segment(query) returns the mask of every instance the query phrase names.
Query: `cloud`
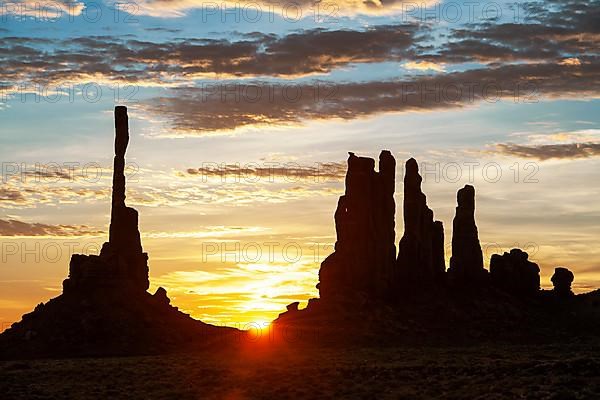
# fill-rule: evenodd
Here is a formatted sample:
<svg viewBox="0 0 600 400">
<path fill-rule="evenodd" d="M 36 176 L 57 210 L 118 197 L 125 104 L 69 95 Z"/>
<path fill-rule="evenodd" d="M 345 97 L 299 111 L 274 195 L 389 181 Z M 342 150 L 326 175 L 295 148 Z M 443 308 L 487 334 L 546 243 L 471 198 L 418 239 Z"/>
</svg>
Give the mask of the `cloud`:
<svg viewBox="0 0 600 400">
<path fill-rule="evenodd" d="M 0 219 L 0 236 L 4 237 L 41 236 L 45 237 L 84 236 L 95 236 L 103 234 L 105 233 L 103 231 L 91 228 L 85 225 L 51 225 L 39 223 L 29 223 L 11 219 L 6 220 Z"/>
<path fill-rule="evenodd" d="M 158 27 L 150 27 L 148 28 L 144 28 L 144 30 L 150 32 L 169 33 L 179 33 L 184 31 L 181 29 L 170 28 Z"/>
<path fill-rule="evenodd" d="M 581 61 L 577 58 L 566 58 L 558 62 L 560 65 L 575 66 L 579 66 L 581 65 Z"/>
<path fill-rule="evenodd" d="M 80 16 L 85 7 L 85 3 L 71 0 L 56 0 L 45 2 L 41 2 L 34 0 L 15 0 L 1 4 L 0 11 L 1 16 L 11 15 L 20 22 L 27 17 L 31 17 L 39 19 L 39 21 L 44 21 L 55 22 L 64 15 L 75 16 Z"/>
<path fill-rule="evenodd" d="M 541 161 L 553 159 L 577 159 L 595 157 L 600 156 L 600 143 L 575 143 L 563 144 L 541 145 L 522 145 L 510 143 L 504 144 L 496 144 L 496 152 L 501 154 L 514 156 L 522 158 L 529 158 L 536 159 Z"/>
<path fill-rule="evenodd" d="M 598 1 L 570 1 L 546 0 L 542 2 L 527 2 L 518 4 L 519 17 L 523 22 L 499 23 L 492 21 L 467 25 L 463 27 L 451 30 L 448 42 L 437 48 L 435 52 L 423 58 L 453 63 L 474 62 L 551 61 L 565 59 L 570 61 L 559 61 L 564 64 L 579 65 L 576 55 L 598 55 L 598 48 L 597 44 L 600 39 L 600 30 L 597 23 L 600 18 L 600 9 Z"/>
<path fill-rule="evenodd" d="M 19 190 L 8 188 L 0 188 L 0 205 L 4 205 L 4 203 L 8 203 L 19 204 L 25 203 L 27 200 Z"/>
<path fill-rule="evenodd" d="M 417 70 L 424 71 L 431 70 L 439 72 L 444 72 L 445 70 L 443 64 L 439 64 L 427 61 L 411 61 L 404 64 L 403 63 L 403 67 L 410 70 Z"/>
<path fill-rule="evenodd" d="M 241 206 L 257 203 L 280 203 L 317 196 L 339 195 L 339 182 L 346 171 L 343 163 L 318 163 L 314 167 L 297 165 L 293 163 L 272 163 L 264 162 L 255 168 L 251 162 L 238 170 L 235 164 L 219 165 L 207 162 L 202 167 L 185 171 L 168 171 L 139 168 L 134 180 L 128 180 L 128 204 L 137 207 L 157 207 L 162 206 L 175 207 L 194 204 L 234 204 Z M 93 204 L 105 204 L 110 201 L 111 189 L 111 181 L 107 174 L 100 179 L 86 180 L 75 174 L 63 179 L 58 176 L 51 176 L 49 181 L 25 174 L 25 179 L 10 178 L 0 188 L 0 207 L 7 209 L 37 208 L 43 206 L 55 206 L 76 205 L 84 203 Z M 191 181 L 195 177 L 199 181 Z M 202 173 L 207 178 L 205 182 Z"/>
<path fill-rule="evenodd" d="M 529 2 L 521 5 L 527 12 L 527 19 L 521 23 L 499 23 L 495 21 L 463 25 L 456 29 L 428 24 L 408 23 L 367 27 L 360 30 L 340 29 L 329 30 L 321 28 L 297 31 L 282 36 L 256 32 L 238 35 L 239 39 L 213 39 L 181 38 L 163 42 L 142 41 L 135 36 L 94 36 L 64 39 L 25 37 L 3 37 L 0 46 L 0 86 L 3 92 L 15 93 L 21 86 L 30 91 L 42 90 L 34 85 L 60 86 L 65 84 L 121 82 L 141 86 L 190 86 L 190 81 L 209 78 L 279 77 L 287 79 L 316 74 L 327 74 L 337 69 L 360 63 L 404 62 L 407 70 L 444 72 L 444 65 L 478 62 L 496 64 L 535 62 L 577 67 L 598 55 L 599 31 L 595 22 L 600 18 L 600 8 L 593 2 L 546 0 L 547 8 Z M 373 2 L 354 2 L 372 10 L 392 8 L 403 3 L 399 1 Z M 151 3 L 153 7 L 176 8 L 181 5 L 198 6 L 202 3 L 157 0 Z M 147 30 L 175 33 L 173 29 L 154 27 Z"/>
<path fill-rule="evenodd" d="M 141 85 L 171 85 L 199 78 L 214 77 L 251 77 L 258 76 L 295 77 L 313 74 L 322 74 L 353 63 L 370 63 L 394 60 L 402 60 L 413 54 L 412 46 L 419 27 L 413 24 L 382 25 L 358 31 L 313 29 L 281 36 L 256 33 L 247 35 L 236 41 L 209 39 L 181 39 L 160 43 L 108 36 L 94 36 L 60 40 L 20 37 L 3 37 L 0 47 L 0 82 L 14 90 L 21 86 L 29 90 L 35 90 L 35 85 L 57 85 L 84 82 L 106 83 L 115 81 Z"/>
<path fill-rule="evenodd" d="M 195 239 L 200 238 L 221 238 L 232 238 L 240 240 L 240 238 L 264 235 L 270 228 L 255 226 L 248 227 L 236 226 L 208 226 L 199 231 L 154 232 L 143 233 L 143 238 L 191 238 Z"/>
<path fill-rule="evenodd" d="M 572 131 L 565 131 L 550 133 L 514 133 L 510 136 L 519 137 L 526 136 L 527 142 L 526 144 L 531 145 L 557 144 L 566 143 L 595 143 L 600 142 L 600 129 L 595 129 L 587 129 Z M 545 126 L 545 124 L 541 122 L 540 126 Z"/>
<path fill-rule="evenodd" d="M 297 0 L 292 3 L 273 0 L 250 1 L 246 0 L 239 1 L 227 0 L 221 3 L 209 3 L 199 0 L 142 0 L 138 3 L 140 13 L 157 17 L 168 18 L 185 16 L 187 11 L 201 8 L 205 18 L 227 8 L 237 13 L 251 22 L 255 17 L 263 20 L 271 20 L 274 14 L 281 15 L 289 21 L 296 22 L 303 18 L 309 18 L 319 22 L 337 22 L 340 17 L 360 14 L 367 15 L 391 15 L 414 9 L 416 3 L 404 0 L 338 0 L 334 2 L 324 2 L 313 0 Z M 434 0 L 427 0 L 417 5 L 421 7 L 430 7 L 438 2 Z M 258 17 L 254 15 L 258 13 Z"/>
<path fill-rule="evenodd" d="M 110 195 L 111 169 L 109 174 L 94 163 L 94 169 L 87 170 L 80 168 L 74 168 L 67 170 L 64 166 L 36 164 L 36 168 L 29 168 L 22 164 L 14 164 L 14 168 L 6 169 L 0 189 L 0 207 L 7 208 L 13 208 L 36 207 L 42 205 L 77 204 L 83 201 L 96 200 L 105 201 Z"/>
<path fill-rule="evenodd" d="M 293 162 L 283 163 L 262 164 L 265 166 L 248 164 L 243 166 L 235 164 L 220 164 L 213 163 L 204 165 L 198 168 L 188 168 L 184 173 L 180 173 L 180 176 L 194 176 L 201 177 L 203 181 L 207 181 L 209 177 L 217 177 L 224 181 L 230 178 L 240 181 L 241 180 L 249 182 L 260 180 L 273 181 L 277 179 L 281 179 L 286 182 L 295 182 L 299 180 L 306 180 L 323 181 L 328 179 L 339 180 L 344 179 L 346 172 L 346 163 L 342 162 L 334 162 L 318 163 L 314 166 L 303 166 Z"/>
<path fill-rule="evenodd" d="M 430 76 L 418 76 L 408 80 L 338 83 L 319 81 L 295 85 L 261 82 L 253 82 L 246 84 L 226 83 L 200 87 L 173 88 L 168 96 L 153 98 L 138 105 L 138 110 L 150 115 L 159 116 L 166 122 L 174 135 L 203 134 L 221 131 L 229 131 L 249 126 L 284 125 L 296 125 L 308 120 L 323 120 L 336 119 L 349 120 L 378 114 L 458 108 L 482 102 L 494 103 L 502 99 L 523 103 L 532 103 L 547 99 L 597 97 L 600 90 L 600 63 L 598 59 L 589 57 L 579 66 L 563 66 L 555 64 L 519 64 L 484 68 Z"/>
<path fill-rule="evenodd" d="M 500 143 L 493 145 L 493 150 L 487 151 L 489 153 L 501 154 L 523 158 L 527 158 L 536 159 L 541 161 L 553 159 L 576 159 L 596 157 L 600 155 L 600 129 L 583 129 L 585 130 L 566 131 L 547 133 L 527 133 L 520 132 L 509 135 L 513 137 L 525 138 L 526 143 Z"/>
</svg>

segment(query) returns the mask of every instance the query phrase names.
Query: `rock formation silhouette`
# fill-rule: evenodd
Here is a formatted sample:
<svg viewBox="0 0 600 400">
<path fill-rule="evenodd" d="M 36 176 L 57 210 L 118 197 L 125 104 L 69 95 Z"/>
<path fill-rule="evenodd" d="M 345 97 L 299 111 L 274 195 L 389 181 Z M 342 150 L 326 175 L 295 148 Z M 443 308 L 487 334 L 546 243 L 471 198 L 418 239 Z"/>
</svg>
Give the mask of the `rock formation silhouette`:
<svg viewBox="0 0 600 400">
<path fill-rule="evenodd" d="M 172 306 L 164 288 L 159 288 L 154 295 L 149 294 L 148 255 L 143 252 L 138 225 L 138 212 L 125 204 L 125 155 L 129 140 L 127 108 L 115 107 L 115 126 L 116 130 L 112 201 L 109 241 L 103 245 L 100 255 L 73 255 L 69 267 L 69 276 L 63 283 L 63 293 L 45 304 L 38 305 L 33 312 L 23 316 L 22 320 L 0 335 L 0 356 L 5 357 L 55 357 L 148 354 L 180 350 L 185 346 L 192 346 L 229 336 L 235 331 L 228 328 L 218 328 L 193 319 Z"/>
<path fill-rule="evenodd" d="M 512 249 L 509 253 L 505 252 L 503 255 L 495 254 L 491 256 L 490 265 L 490 278 L 492 285 L 509 293 L 522 296 L 532 296 L 539 292 L 540 288 L 540 269 L 538 265 L 528 260 L 528 254 L 520 249 Z"/>
<path fill-rule="evenodd" d="M 551 279 L 554 286 L 553 291 L 557 297 L 565 298 L 574 295 L 571 289 L 571 285 L 574 279 L 574 274 L 568 269 L 564 267 L 557 267 Z"/>
<path fill-rule="evenodd" d="M 396 257 L 395 238 L 395 158 L 385 149 L 380 155 L 378 172 L 373 159 L 349 153 L 345 194 L 339 198 L 334 217 L 337 237 L 334 252 L 323 261 L 319 273 L 319 299 L 310 299 L 305 309 L 299 309 L 299 302 L 292 302 L 274 323 L 275 328 L 288 324 L 338 330 L 345 339 L 350 331 L 371 341 L 375 336 L 380 344 L 412 336 L 417 342 L 433 336 L 455 343 L 472 339 L 515 336 L 523 332 L 537 339 L 542 335 L 553 337 L 558 328 L 590 326 L 590 332 L 600 335 L 600 317 L 596 311 L 600 291 L 590 293 L 578 303 L 564 298 L 576 298 L 571 289 L 573 273 L 559 266 L 552 277 L 554 291 L 540 291 L 539 266 L 528 260 L 528 254 L 518 249 L 491 258 L 489 275 L 485 268 L 475 220 L 475 189 L 468 184 L 458 191 L 452 238 L 452 253 L 449 270 L 445 271 L 444 230 L 441 220 L 436 222 L 421 187 L 422 179 L 415 159 L 406 161 L 403 207 L 404 231 Z M 214 327 L 195 320 L 171 305 L 165 289 L 159 287 L 154 295 L 149 294 L 148 255 L 143 250 L 138 227 L 138 212 L 126 205 L 125 155 L 129 141 L 127 109 L 118 106 L 115 110 L 115 153 L 109 241 L 103 245 L 100 255 L 73 255 L 61 295 L 37 307 L 0 336 L 0 357 L 13 357 L 125 355 L 167 352 L 202 343 L 214 343 L 215 338 L 231 338 L 236 330 Z M 572 326 L 573 315 L 583 316 Z"/>
<path fill-rule="evenodd" d="M 379 172 L 375 172 L 375 162 L 372 158 L 358 157 L 353 153 L 349 153 L 345 194 L 339 198 L 338 205 L 334 215 L 337 237 L 335 251 L 322 262 L 320 271 L 318 288 L 321 298 L 343 300 L 361 294 L 374 298 L 382 298 L 390 293 L 395 255 L 395 205 L 394 198 L 396 161 L 389 151 L 382 151 L 379 158 Z"/>
<path fill-rule="evenodd" d="M 82 292 L 92 290 L 123 290 L 127 292 L 145 292 L 149 286 L 148 254 L 143 252 L 138 225 L 138 212 L 134 209 L 126 206 L 125 154 L 129 141 L 128 117 L 126 107 L 120 106 L 115 108 L 115 151 L 113 175 L 112 204 L 109 234 L 109 241 L 104 243 L 99 256 L 89 255 L 73 255 L 70 263 L 69 278 L 62 283 L 64 292 L 77 291 Z"/>
<path fill-rule="evenodd" d="M 484 268 L 483 255 L 478 236 L 478 232 L 475 220 L 475 188 L 470 185 L 466 185 L 457 192 L 457 201 L 456 214 L 453 221 L 452 244 L 452 255 L 450 259 L 450 266 L 448 272 L 450 282 L 462 286 L 471 286 L 483 284 L 487 277 L 487 272 Z"/>
<path fill-rule="evenodd" d="M 475 220 L 475 188 L 467 184 L 457 192 L 456 214 L 453 222 L 452 253 L 449 270 L 445 266 L 443 222 L 434 220 L 434 213 L 427 205 L 427 199 L 421 188 L 422 181 L 416 159 L 412 158 L 406 161 L 403 205 L 404 233 L 398 247 L 398 254 L 395 262 L 394 231 L 394 183 L 395 159 L 389 151 L 382 151 L 379 160 L 379 172 L 375 171 L 374 159 L 349 154 L 345 194 L 340 197 L 334 216 L 337 238 L 334 252 L 323 261 L 319 273 L 319 299 L 312 299 L 308 306 L 321 307 L 330 302 L 340 300 L 361 303 L 376 300 L 392 305 L 415 293 L 443 288 L 454 288 L 460 290 L 485 288 L 490 285 L 514 296 L 533 296 L 540 292 L 540 267 L 527 259 L 529 254 L 519 249 L 513 249 L 508 253 L 492 255 L 490 262 L 490 274 L 484 267 L 483 256 Z M 567 273 L 557 270 L 558 293 L 571 292 Z M 289 307 L 288 311 L 298 312 L 297 301 Z"/>
<path fill-rule="evenodd" d="M 293 303 L 273 322 L 275 332 L 296 329 L 301 333 L 315 328 L 334 343 L 354 340 L 380 343 L 417 342 L 430 341 L 456 344 L 478 342 L 485 338 L 495 340 L 555 340 L 563 335 L 583 335 L 600 336 L 600 313 L 596 310 L 600 300 L 600 291 L 574 297 L 570 290 L 573 274 L 565 268 L 557 268 L 552 280 L 555 286 L 553 292 L 540 290 L 540 267 L 528 259 L 528 254 L 519 249 L 491 257 L 489 274 L 485 267 L 475 219 L 475 188 L 468 184 L 457 192 L 457 204 L 452 233 L 452 253 L 449 269 L 445 270 L 443 222 L 434 220 L 434 213 L 427 205 L 426 197 L 421 188 L 422 181 L 416 160 L 411 158 L 406 163 L 403 206 L 404 234 L 399 244 L 397 260 L 393 262 L 393 172 L 395 163 L 391 154 L 385 151 L 381 154 L 378 173 L 374 171 L 374 160 L 350 154 L 346 179 L 346 193 L 339 200 L 335 215 L 337 239 L 334 253 L 325 259 L 319 272 L 320 298 L 310 299 L 306 307 L 300 310 L 298 301 Z M 564 298 L 577 297 L 579 301 L 567 302 Z"/>
<path fill-rule="evenodd" d="M 400 285 L 404 288 L 415 288 L 425 285 L 429 285 L 442 282 L 445 274 L 444 237 L 443 225 L 441 221 L 434 221 L 434 213 L 427 205 L 426 196 L 421 189 L 422 178 L 419 173 L 418 165 L 415 159 L 411 158 L 406 163 L 405 169 L 403 214 L 404 218 L 404 235 L 400 241 L 398 250 L 397 267 Z"/>
</svg>

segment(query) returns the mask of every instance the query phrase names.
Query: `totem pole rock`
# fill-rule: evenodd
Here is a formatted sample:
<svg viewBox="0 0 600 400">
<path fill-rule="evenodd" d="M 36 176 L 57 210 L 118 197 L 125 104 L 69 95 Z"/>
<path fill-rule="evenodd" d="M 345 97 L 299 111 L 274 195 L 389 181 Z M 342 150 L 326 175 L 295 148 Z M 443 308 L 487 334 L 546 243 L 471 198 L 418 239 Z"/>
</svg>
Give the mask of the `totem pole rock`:
<svg viewBox="0 0 600 400">
<path fill-rule="evenodd" d="M 360 293 L 365 294 L 370 297 L 384 297 L 390 292 L 395 258 L 395 236 L 394 225 L 395 203 L 393 198 L 395 187 L 395 160 L 389 151 L 382 151 L 379 160 L 379 172 L 374 171 L 375 162 L 372 158 L 359 157 L 349 152 L 345 194 L 339 198 L 338 205 L 334 215 L 337 238 L 334 253 L 327 257 L 321 265 L 318 288 L 322 299 L 350 299 Z"/>
<path fill-rule="evenodd" d="M 99 255 L 72 255 L 69 268 L 69 276 L 63 283 L 63 293 L 36 308 L 0 335 L 0 357 L 61 357 L 147 354 L 181 350 L 181 346 L 195 345 L 208 337 L 233 334 L 234 330 L 227 328 L 218 328 L 193 319 L 172 306 L 164 288 L 158 288 L 154 295 L 147 292 L 149 284 L 148 275 L 147 254 L 143 252 L 138 227 L 138 212 L 125 204 L 125 155 L 129 139 L 126 107 L 116 107 L 115 112 L 115 122 L 116 130 L 112 206 L 109 241 L 105 243 Z"/>
<path fill-rule="evenodd" d="M 468 285 L 480 283 L 487 279 L 487 272 L 484 268 L 483 259 L 483 255 L 478 237 L 478 232 L 475 220 L 475 188 L 470 185 L 466 185 L 457 192 L 457 201 L 456 214 L 453 222 L 452 253 L 449 270 L 449 278 L 452 283 L 461 285 L 464 284 Z"/>
<path fill-rule="evenodd" d="M 398 268 L 399 281 L 402 286 L 418 286 L 438 283 L 442 281 L 445 273 L 444 244 L 444 233 L 442 221 L 434 221 L 433 211 L 427 206 L 425 194 L 421 190 L 422 177 L 420 176 L 416 160 L 412 158 L 406 162 L 404 182 L 404 201 L 403 205 L 404 225 L 404 234 L 399 244 L 397 264 Z"/>
<path fill-rule="evenodd" d="M 540 289 L 540 269 L 538 265 L 528 260 L 528 254 L 520 249 L 512 249 L 509 254 L 506 252 L 502 255 L 496 254 L 492 255 L 490 262 L 490 280 L 492 285 L 509 293 L 521 296 L 532 296 L 538 293 Z"/>
<path fill-rule="evenodd" d="M 113 180 L 112 205 L 109 240 L 104 246 L 101 252 L 110 257 L 116 257 L 126 273 L 123 278 L 128 280 L 132 286 L 145 292 L 149 286 L 147 261 L 149 256 L 143 252 L 138 225 L 138 214 L 136 210 L 126 206 L 125 181 L 124 171 L 125 167 L 125 155 L 129 140 L 128 116 L 126 107 L 115 107 L 115 150 Z"/>
<path fill-rule="evenodd" d="M 125 161 L 125 155 L 129 140 L 128 117 L 126 107 L 115 107 L 115 150 L 113 178 L 111 218 L 109 232 L 109 241 L 103 245 L 100 256 L 86 255 L 73 255 L 70 264 L 69 278 L 63 282 L 64 291 L 77 290 L 81 291 L 111 288 L 122 288 L 128 291 L 145 292 L 149 286 L 147 254 L 143 252 L 138 227 L 138 214 L 136 210 L 125 205 L 126 196 Z"/>
</svg>

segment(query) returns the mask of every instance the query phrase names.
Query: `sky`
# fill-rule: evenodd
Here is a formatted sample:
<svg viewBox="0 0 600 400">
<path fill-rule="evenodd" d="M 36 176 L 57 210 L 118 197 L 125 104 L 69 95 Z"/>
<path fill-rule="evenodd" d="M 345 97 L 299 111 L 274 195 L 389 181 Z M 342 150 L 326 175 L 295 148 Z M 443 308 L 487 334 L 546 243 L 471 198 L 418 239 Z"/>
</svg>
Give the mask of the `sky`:
<svg viewBox="0 0 600 400">
<path fill-rule="evenodd" d="M 565 266 L 575 272 L 574 290 L 581 293 L 600 286 L 600 118 L 598 94 L 600 90 L 600 2 L 578 0 L 514 2 L 428 0 L 423 2 L 354 0 L 277 2 L 272 0 L 208 2 L 196 0 L 145 0 L 136 2 L 20 0 L 0 3 L 0 156 L 2 171 L 0 198 L 0 331 L 42 302 L 59 295 L 72 253 L 97 254 L 108 233 L 115 104 L 129 107 L 131 139 L 127 157 L 127 203 L 139 210 L 143 245 L 149 256 L 151 291 L 165 286 L 174 305 L 205 322 L 242 328 L 271 321 L 290 303 L 316 297 L 319 263 L 332 252 L 335 239 L 333 214 L 343 186 L 348 151 L 375 158 L 383 148 L 397 158 L 396 209 L 401 211 L 403 163 L 412 156 L 418 159 L 429 206 L 444 223 L 448 260 L 457 190 L 468 183 L 476 187 L 476 218 L 486 266 L 492 254 L 522 247 L 541 268 L 542 287 L 548 288 L 555 266 Z M 396 241 L 404 231 L 400 211 L 396 214 Z"/>
</svg>

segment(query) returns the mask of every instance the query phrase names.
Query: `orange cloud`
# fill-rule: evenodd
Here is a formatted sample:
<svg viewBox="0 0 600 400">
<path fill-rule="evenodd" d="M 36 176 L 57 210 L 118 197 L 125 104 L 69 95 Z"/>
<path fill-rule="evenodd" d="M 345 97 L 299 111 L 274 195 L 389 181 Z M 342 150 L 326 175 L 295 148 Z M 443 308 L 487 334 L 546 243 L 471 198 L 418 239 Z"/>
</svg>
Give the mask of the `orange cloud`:
<svg viewBox="0 0 600 400">
<path fill-rule="evenodd" d="M 96 236 L 104 234 L 105 232 L 101 230 L 95 229 L 85 225 L 52 225 L 40 223 L 30 223 L 12 219 L 4 220 L 0 218 L 0 236 L 9 237 L 30 237 L 34 236 L 53 237 L 57 237 L 68 236 L 72 237 L 85 236 Z"/>
</svg>

